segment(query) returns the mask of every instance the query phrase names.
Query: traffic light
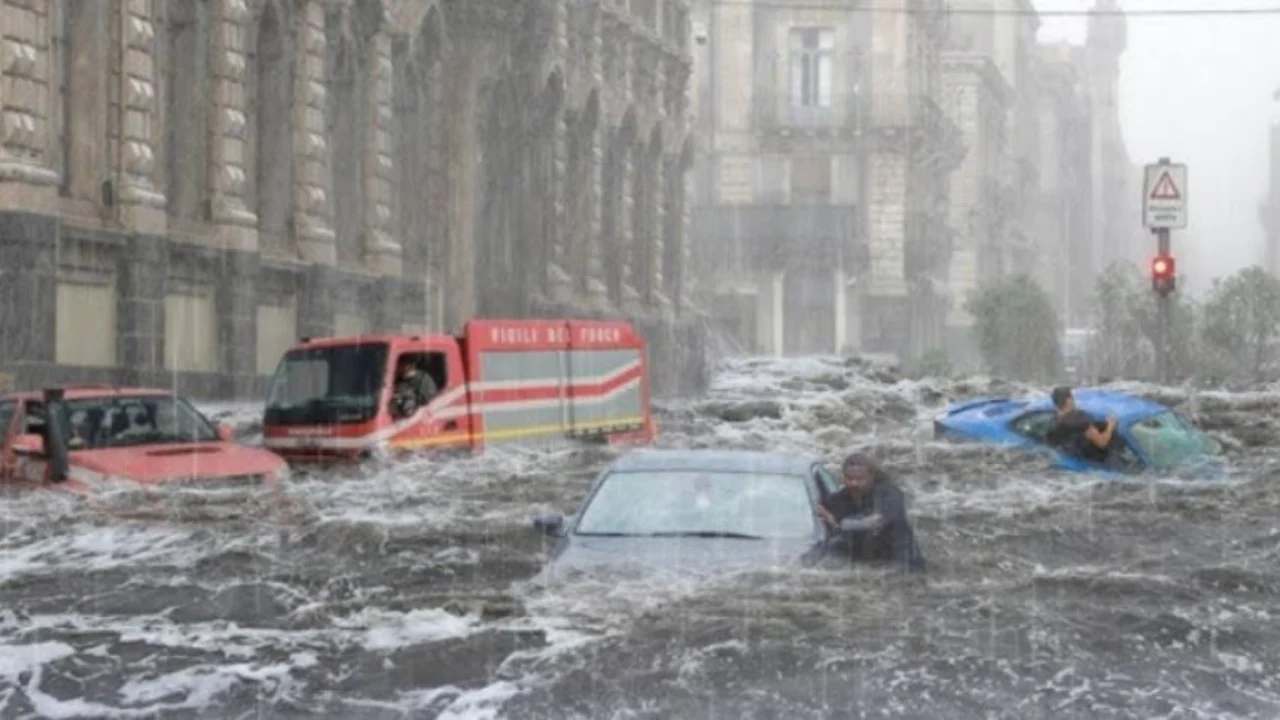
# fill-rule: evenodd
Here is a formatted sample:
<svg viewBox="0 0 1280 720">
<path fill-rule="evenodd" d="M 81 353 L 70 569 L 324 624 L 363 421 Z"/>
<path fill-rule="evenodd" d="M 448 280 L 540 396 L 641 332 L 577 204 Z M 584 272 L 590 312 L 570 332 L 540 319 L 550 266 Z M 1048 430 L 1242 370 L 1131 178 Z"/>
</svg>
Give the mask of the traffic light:
<svg viewBox="0 0 1280 720">
<path fill-rule="evenodd" d="M 1176 264 L 1174 256 L 1162 254 L 1153 258 L 1151 265 L 1152 286 L 1154 291 L 1165 297 L 1176 289 Z"/>
</svg>

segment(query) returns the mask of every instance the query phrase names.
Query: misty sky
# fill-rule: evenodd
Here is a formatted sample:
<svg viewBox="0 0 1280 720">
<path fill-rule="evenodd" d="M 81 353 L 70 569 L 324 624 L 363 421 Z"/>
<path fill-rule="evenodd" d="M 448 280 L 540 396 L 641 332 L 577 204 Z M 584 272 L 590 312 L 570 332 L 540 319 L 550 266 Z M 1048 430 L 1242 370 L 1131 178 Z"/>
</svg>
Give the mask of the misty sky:
<svg viewBox="0 0 1280 720">
<path fill-rule="evenodd" d="M 1274 15 L 1129 17 L 1128 48 L 1122 59 L 1120 96 L 1122 123 L 1131 159 L 1140 164 L 1157 161 L 1161 155 L 1189 164 L 1189 227 L 1172 235 L 1172 247 L 1179 261 L 1179 275 L 1187 273 L 1195 292 L 1204 289 L 1212 278 L 1262 261 L 1263 234 L 1256 209 L 1267 191 L 1268 128 L 1274 117 L 1280 119 L 1280 104 L 1271 100 L 1280 80 L 1280 0 L 1120 0 L 1124 10 L 1203 8 L 1278 8 Z M 1083 41 L 1085 18 L 1044 18 L 1039 39 Z M 1082 10 L 1092 6 L 1092 0 L 1034 0 L 1040 12 Z M 1140 223 L 1139 197 L 1134 196 L 1134 225 Z"/>
</svg>

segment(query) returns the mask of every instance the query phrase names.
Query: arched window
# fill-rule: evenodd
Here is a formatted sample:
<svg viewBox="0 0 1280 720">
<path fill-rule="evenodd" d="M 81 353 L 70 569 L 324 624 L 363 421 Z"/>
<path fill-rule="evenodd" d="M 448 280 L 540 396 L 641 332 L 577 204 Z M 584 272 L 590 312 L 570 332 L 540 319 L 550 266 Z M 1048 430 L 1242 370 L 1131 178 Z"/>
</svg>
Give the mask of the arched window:
<svg viewBox="0 0 1280 720">
<path fill-rule="evenodd" d="M 260 239 L 263 249 L 280 252 L 293 247 L 292 228 L 294 165 L 292 113 L 296 63 L 293 56 L 294 46 L 291 28 L 292 19 L 275 2 L 268 0 L 259 19 L 252 66 L 256 68 L 253 105 L 250 109 L 255 114 L 254 149 L 256 170 L 252 195 L 256 200 Z"/>
</svg>

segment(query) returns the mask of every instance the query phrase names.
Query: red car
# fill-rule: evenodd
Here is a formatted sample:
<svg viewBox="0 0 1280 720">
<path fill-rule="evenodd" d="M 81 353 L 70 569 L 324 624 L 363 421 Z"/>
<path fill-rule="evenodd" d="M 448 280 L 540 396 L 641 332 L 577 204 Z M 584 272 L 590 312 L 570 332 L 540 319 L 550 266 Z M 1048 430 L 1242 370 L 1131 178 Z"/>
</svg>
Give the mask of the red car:
<svg viewBox="0 0 1280 720">
<path fill-rule="evenodd" d="M 181 485 L 204 488 L 278 487 L 288 469 L 284 460 L 270 451 L 235 443 L 230 428 L 213 424 L 185 399 L 165 390 L 95 386 L 75 386 L 12 394 L 0 398 L 0 484 L 54 487 L 78 493 L 89 493 L 104 482 L 127 481 L 146 486 Z"/>
</svg>

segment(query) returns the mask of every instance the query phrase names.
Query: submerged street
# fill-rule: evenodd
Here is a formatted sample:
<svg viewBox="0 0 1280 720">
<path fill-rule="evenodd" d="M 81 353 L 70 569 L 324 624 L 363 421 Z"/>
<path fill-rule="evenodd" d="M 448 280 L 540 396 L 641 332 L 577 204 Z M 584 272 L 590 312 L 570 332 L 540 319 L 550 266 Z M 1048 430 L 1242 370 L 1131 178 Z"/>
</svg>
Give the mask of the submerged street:
<svg viewBox="0 0 1280 720">
<path fill-rule="evenodd" d="M 1272 717 L 1280 708 L 1280 569 L 1280 494 L 1274 469 L 1280 443 L 1273 421 L 1280 393 L 1198 393 L 1130 387 L 1176 405 L 1227 443 L 1235 478 L 1210 485 L 1157 479 L 1124 485 L 1049 471 L 1043 460 L 998 450 L 933 442 L 932 415 L 953 399 L 1018 390 L 979 378 L 951 383 L 900 381 L 886 370 L 839 359 L 733 360 L 720 369 L 708 398 L 663 407 L 660 446 L 803 450 L 834 462 L 851 449 L 869 449 L 901 480 L 931 569 L 927 584 L 907 584 L 868 569 L 808 569 L 745 577 L 602 582 L 547 588 L 534 579 L 548 547 L 528 522 L 540 513 L 571 512 L 592 478 L 615 454 L 607 449 L 499 450 L 480 458 L 407 464 L 295 480 L 288 489 L 302 510 L 288 517 L 260 498 L 191 493 L 160 511 L 138 495 L 122 495 L 93 510 L 53 494 L 6 496 L 0 506 L 0 713 L 3 717 L 686 718 L 928 717 Z M 253 436 L 256 408 L 210 407 Z"/>
</svg>

